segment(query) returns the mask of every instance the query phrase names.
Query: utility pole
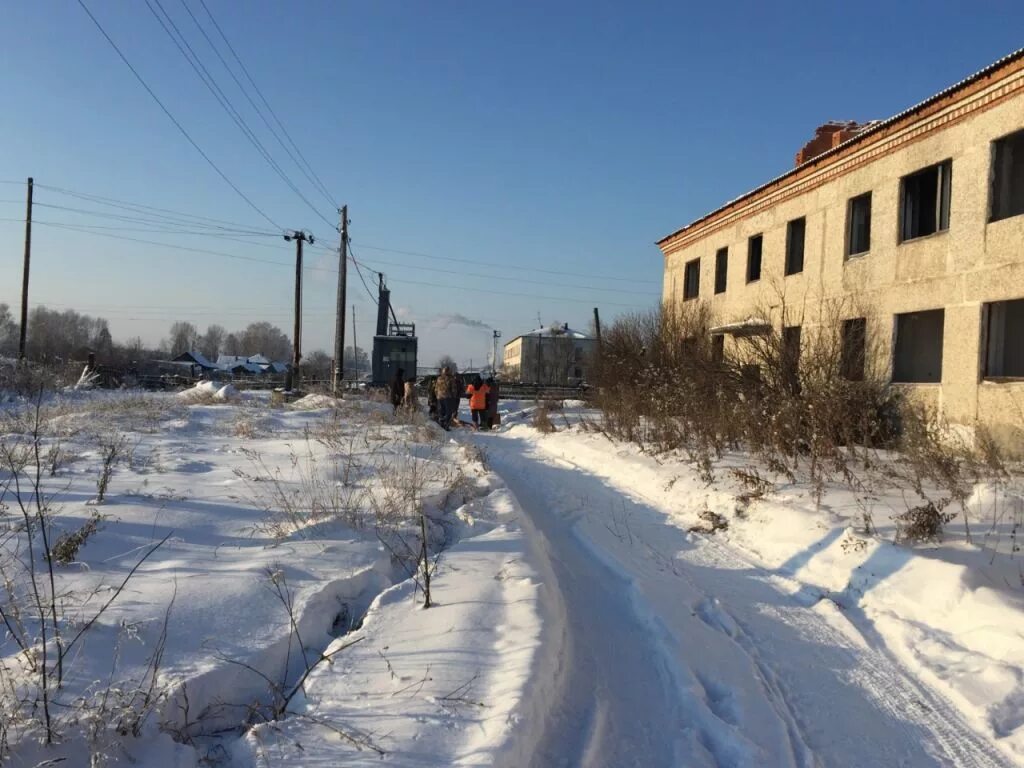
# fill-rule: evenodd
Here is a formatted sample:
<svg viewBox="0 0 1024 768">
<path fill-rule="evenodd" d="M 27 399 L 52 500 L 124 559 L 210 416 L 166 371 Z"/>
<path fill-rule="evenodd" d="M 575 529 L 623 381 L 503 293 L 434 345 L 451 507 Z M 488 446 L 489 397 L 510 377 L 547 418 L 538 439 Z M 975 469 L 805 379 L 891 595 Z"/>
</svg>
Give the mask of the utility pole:
<svg viewBox="0 0 1024 768">
<path fill-rule="evenodd" d="M 598 307 L 595 307 L 593 311 L 594 313 L 594 318 L 596 337 L 597 344 L 600 349 L 601 343 L 601 326 Z"/>
<path fill-rule="evenodd" d="M 312 246 L 315 241 L 313 236 L 302 231 L 294 231 L 283 236 L 286 241 L 295 241 L 296 245 L 295 305 L 295 310 L 293 340 L 293 360 L 286 377 L 286 390 L 291 391 L 298 381 L 301 356 L 302 272 L 303 244 L 308 241 Z"/>
<path fill-rule="evenodd" d="M 31 232 L 33 205 L 33 177 L 28 177 L 27 182 L 27 199 L 23 270 L 23 276 L 19 347 L 19 360 L 24 360 L 26 356 L 26 347 L 28 312 L 28 298 L 31 246 Z"/>
<path fill-rule="evenodd" d="M 493 342 L 492 372 L 492 374 L 497 372 L 498 339 L 502 338 L 500 330 L 493 330 L 492 336 Z"/>
<path fill-rule="evenodd" d="M 353 360 L 354 372 L 358 372 L 359 356 L 358 351 L 356 328 L 356 319 L 355 306 L 353 303 L 352 308 L 352 324 L 353 346 Z"/>
<path fill-rule="evenodd" d="M 347 285 L 348 224 L 347 205 L 343 205 L 340 211 L 340 227 L 341 237 L 339 271 L 337 295 L 335 353 L 335 367 L 333 387 L 333 392 L 337 398 L 343 386 L 344 368 L 345 312 Z"/>
</svg>

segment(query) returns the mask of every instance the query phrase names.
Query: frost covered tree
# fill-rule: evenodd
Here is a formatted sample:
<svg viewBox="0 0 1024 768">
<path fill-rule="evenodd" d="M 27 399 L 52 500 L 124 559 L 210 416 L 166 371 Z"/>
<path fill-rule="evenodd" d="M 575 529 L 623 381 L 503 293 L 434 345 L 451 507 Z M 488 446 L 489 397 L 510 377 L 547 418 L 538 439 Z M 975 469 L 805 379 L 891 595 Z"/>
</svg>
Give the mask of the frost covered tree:
<svg viewBox="0 0 1024 768">
<path fill-rule="evenodd" d="M 11 313 L 9 307 L 6 303 L 0 303 L 0 356 L 7 356 L 12 357 L 16 355 L 18 350 L 19 330 L 18 324 Z"/>
<path fill-rule="evenodd" d="M 261 321 L 249 324 L 238 336 L 242 352 L 236 353 L 249 356 L 261 354 L 269 359 L 279 361 L 290 361 L 292 354 L 292 346 L 289 337 L 279 328 L 265 321 Z"/>
<path fill-rule="evenodd" d="M 218 355 L 224 351 L 225 340 L 228 335 L 227 331 L 223 326 L 216 324 L 212 324 L 207 327 L 206 331 L 200 338 L 198 344 L 199 350 L 207 359 L 215 361 Z"/>
<path fill-rule="evenodd" d="M 169 337 L 165 343 L 166 350 L 169 355 L 174 356 L 190 351 L 196 346 L 199 336 L 197 329 L 192 323 L 185 321 L 179 321 L 172 324 L 169 333 Z"/>
</svg>

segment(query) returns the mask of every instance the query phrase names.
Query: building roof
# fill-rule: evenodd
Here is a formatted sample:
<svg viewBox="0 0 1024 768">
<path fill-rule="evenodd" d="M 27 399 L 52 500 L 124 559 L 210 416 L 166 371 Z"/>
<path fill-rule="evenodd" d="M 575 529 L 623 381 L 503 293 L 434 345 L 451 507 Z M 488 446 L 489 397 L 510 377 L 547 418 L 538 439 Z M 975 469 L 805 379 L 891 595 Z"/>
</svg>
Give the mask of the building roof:
<svg viewBox="0 0 1024 768">
<path fill-rule="evenodd" d="M 586 339 L 590 338 L 589 334 L 584 333 L 573 329 L 567 326 L 551 325 L 535 329 L 520 335 L 523 336 L 558 336 L 567 337 L 575 339 Z"/>
<path fill-rule="evenodd" d="M 191 362 L 196 364 L 203 368 L 210 369 L 215 369 L 220 366 L 210 361 L 199 352 L 189 351 L 180 354 L 174 358 L 172 362 L 182 362 L 186 363 Z"/>
<path fill-rule="evenodd" d="M 739 196 L 657 241 L 657 246 L 664 246 L 679 235 L 709 221 L 720 214 L 772 188 L 780 186 L 785 182 L 815 166 L 826 164 L 848 149 L 867 140 L 892 127 L 912 121 L 925 109 L 958 93 L 1009 65 L 1024 59 L 1024 48 L 1020 48 L 971 75 L 924 100 L 885 120 L 877 121 L 850 139 L 814 157 L 779 176 Z"/>
</svg>

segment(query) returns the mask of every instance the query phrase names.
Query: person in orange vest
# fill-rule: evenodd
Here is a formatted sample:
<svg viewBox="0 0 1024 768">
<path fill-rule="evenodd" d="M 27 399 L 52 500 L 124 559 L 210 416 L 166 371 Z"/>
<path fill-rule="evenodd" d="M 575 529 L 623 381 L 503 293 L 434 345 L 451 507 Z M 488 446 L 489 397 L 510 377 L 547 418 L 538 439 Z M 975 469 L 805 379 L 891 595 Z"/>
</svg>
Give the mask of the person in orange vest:
<svg viewBox="0 0 1024 768">
<path fill-rule="evenodd" d="M 481 422 L 486 423 L 487 396 L 491 389 L 485 384 L 480 376 L 476 375 L 466 391 L 469 396 L 472 418 L 474 429 L 480 429 Z"/>
</svg>

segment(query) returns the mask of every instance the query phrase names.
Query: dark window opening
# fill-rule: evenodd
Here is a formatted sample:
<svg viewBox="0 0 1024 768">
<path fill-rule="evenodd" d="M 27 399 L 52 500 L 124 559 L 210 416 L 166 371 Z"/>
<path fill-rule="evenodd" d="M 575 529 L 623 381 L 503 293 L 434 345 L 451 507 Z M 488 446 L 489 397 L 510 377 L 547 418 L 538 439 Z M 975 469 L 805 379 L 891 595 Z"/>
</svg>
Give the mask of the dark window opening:
<svg viewBox="0 0 1024 768">
<path fill-rule="evenodd" d="M 728 248 L 725 247 L 718 250 L 716 254 L 715 275 L 715 294 L 719 294 L 725 292 L 727 284 L 728 256 Z"/>
<path fill-rule="evenodd" d="M 944 323 L 944 310 L 938 309 L 919 312 L 896 315 L 893 381 L 909 383 L 937 383 L 941 381 L 942 369 Z"/>
<path fill-rule="evenodd" d="M 747 273 L 746 278 L 748 283 L 759 280 L 761 276 L 761 269 L 763 242 L 763 235 L 756 235 L 748 239 L 748 252 Z"/>
<path fill-rule="evenodd" d="M 840 359 L 841 375 L 844 379 L 852 381 L 863 381 L 865 372 L 866 342 L 866 318 L 856 318 L 844 321 L 842 331 L 841 360 Z"/>
<path fill-rule="evenodd" d="M 787 390 L 794 394 L 798 394 L 800 389 L 799 380 L 799 367 L 801 332 L 801 326 L 783 327 L 781 358 L 783 384 Z"/>
<path fill-rule="evenodd" d="M 683 297 L 685 301 L 699 296 L 699 287 L 700 259 L 689 261 L 685 266 L 684 279 L 684 292 Z"/>
<path fill-rule="evenodd" d="M 806 225 L 806 218 L 801 218 L 788 222 L 787 229 L 785 275 L 801 273 L 804 267 L 804 249 Z"/>
<path fill-rule="evenodd" d="M 996 378 L 1007 377 L 1020 378 L 1024 377 L 1024 298 L 1015 300 L 998 302 L 985 305 L 986 325 L 986 344 L 984 374 L 986 378 Z"/>
<path fill-rule="evenodd" d="M 720 363 L 724 361 L 724 334 L 716 334 L 711 336 L 711 349 L 712 361 L 716 363 Z"/>
<path fill-rule="evenodd" d="M 938 164 L 904 177 L 901 181 L 900 242 L 948 230 L 949 219 L 951 184 L 951 160 Z"/>
<path fill-rule="evenodd" d="M 991 222 L 1014 216 L 1024 214 L 1024 129 L 994 142 L 991 197 L 992 203 Z"/>
<path fill-rule="evenodd" d="M 870 250 L 871 210 L 871 192 L 850 199 L 848 206 L 847 227 L 847 242 L 846 255 L 851 256 L 864 253 Z"/>
</svg>

